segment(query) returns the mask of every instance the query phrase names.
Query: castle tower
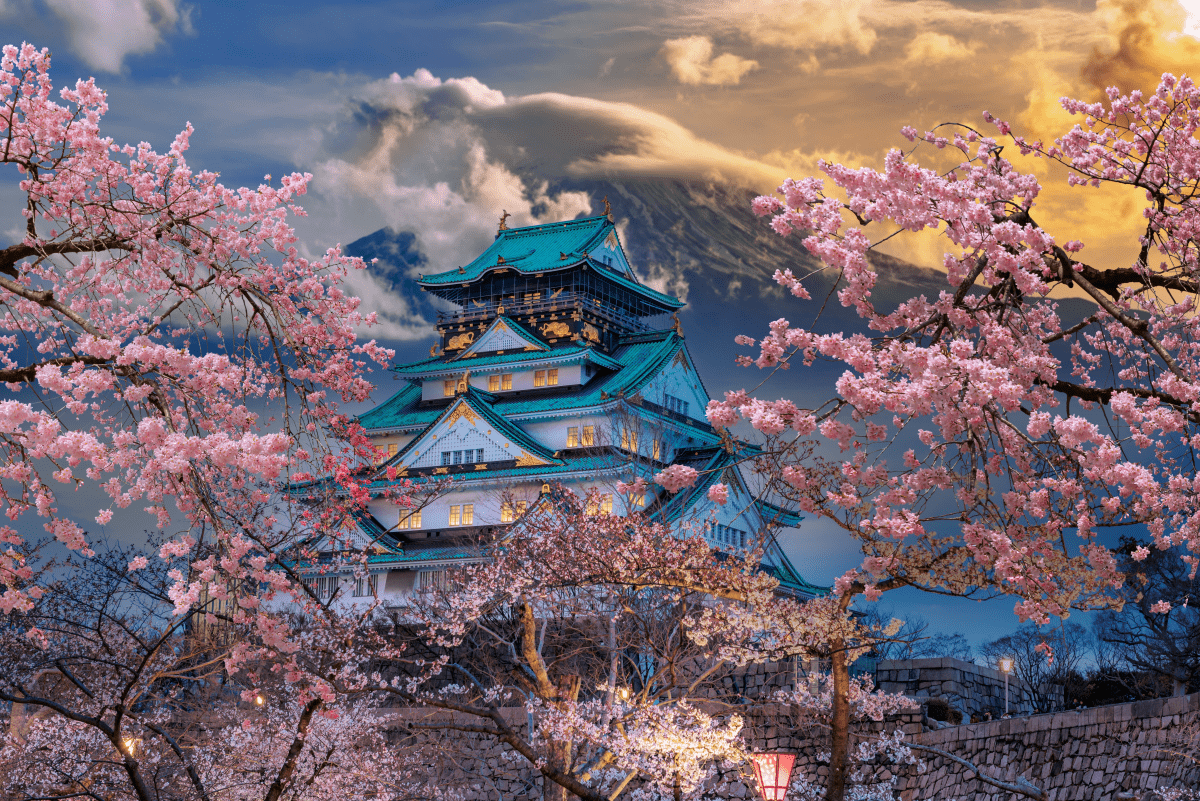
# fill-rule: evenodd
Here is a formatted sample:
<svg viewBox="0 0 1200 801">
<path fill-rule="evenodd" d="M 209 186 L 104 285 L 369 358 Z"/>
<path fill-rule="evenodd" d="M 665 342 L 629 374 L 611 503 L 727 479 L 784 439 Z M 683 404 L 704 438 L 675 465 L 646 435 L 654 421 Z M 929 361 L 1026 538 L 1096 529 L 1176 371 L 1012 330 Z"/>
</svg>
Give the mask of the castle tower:
<svg viewBox="0 0 1200 801">
<path fill-rule="evenodd" d="M 400 603 L 405 593 L 438 581 L 447 565 L 481 559 L 478 542 L 504 535 L 549 482 L 559 482 L 577 492 L 598 491 L 594 514 L 642 513 L 673 525 L 702 531 L 717 548 L 742 549 L 765 530 L 797 526 L 799 517 L 754 498 L 738 466 L 740 453 L 730 453 L 704 417 L 708 397 L 674 314 L 685 304 L 640 283 L 627 260 L 612 219 L 606 215 L 508 230 L 503 219 L 495 241 L 468 265 L 420 278 L 420 287 L 458 307 L 437 320 L 438 339 L 426 360 L 394 367 L 394 374 L 405 383 L 397 393 L 358 419 L 380 454 L 374 489 L 382 493 L 358 522 L 365 544 L 372 543 L 371 576 L 341 587 L 336 577 L 320 578 L 319 592 L 379 597 Z M 655 486 L 631 503 L 615 489 L 616 482 L 649 477 L 676 462 L 704 472 L 697 486 L 672 495 Z M 413 511 L 385 498 L 388 467 L 419 486 L 444 478 L 450 489 Z M 820 592 L 794 569 L 777 543 L 769 547 L 764 565 L 779 577 L 785 590 L 805 597 Z M 720 480 L 730 487 L 729 502 L 723 507 L 706 500 L 707 488 Z"/>
</svg>

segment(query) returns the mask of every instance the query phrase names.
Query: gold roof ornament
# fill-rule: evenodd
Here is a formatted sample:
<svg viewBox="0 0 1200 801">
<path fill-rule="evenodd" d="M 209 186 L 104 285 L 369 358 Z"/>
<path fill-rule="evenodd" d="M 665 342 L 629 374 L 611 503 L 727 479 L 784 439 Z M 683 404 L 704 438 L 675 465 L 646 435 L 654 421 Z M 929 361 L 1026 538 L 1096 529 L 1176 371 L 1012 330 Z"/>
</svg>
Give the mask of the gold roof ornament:
<svg viewBox="0 0 1200 801">
<path fill-rule="evenodd" d="M 458 394 L 465 394 L 469 388 L 469 382 L 470 370 L 465 370 L 458 382 L 456 389 Z"/>
<path fill-rule="evenodd" d="M 510 214 L 505 210 L 503 210 L 499 223 L 498 234 L 503 231 L 509 229 L 506 222 Z"/>
<path fill-rule="evenodd" d="M 611 223 L 613 221 L 613 217 L 610 203 L 606 194 L 603 199 L 604 205 L 604 213 L 607 218 Z"/>
<path fill-rule="evenodd" d="M 440 347 L 439 343 L 434 343 L 431 347 L 429 352 L 431 357 L 436 358 L 442 355 L 443 352 Z"/>
<path fill-rule="evenodd" d="M 678 336 L 683 337 L 684 335 L 682 327 L 677 313 L 672 314 L 673 328 L 674 331 Z"/>
</svg>

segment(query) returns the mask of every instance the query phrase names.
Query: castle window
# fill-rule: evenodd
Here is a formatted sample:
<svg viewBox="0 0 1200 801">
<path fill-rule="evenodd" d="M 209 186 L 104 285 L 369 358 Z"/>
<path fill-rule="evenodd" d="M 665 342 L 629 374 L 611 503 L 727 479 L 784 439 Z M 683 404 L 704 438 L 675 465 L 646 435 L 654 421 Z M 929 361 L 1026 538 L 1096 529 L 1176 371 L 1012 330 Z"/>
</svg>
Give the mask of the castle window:
<svg viewBox="0 0 1200 801">
<path fill-rule="evenodd" d="M 355 582 L 354 595 L 356 597 L 374 596 L 377 592 L 378 580 L 378 574 L 357 578 Z"/>
<path fill-rule="evenodd" d="M 613 498 L 612 494 L 604 494 L 600 500 L 600 514 L 611 515 L 613 508 Z"/>
<path fill-rule="evenodd" d="M 452 452 L 441 452 L 441 466 L 447 466 L 451 464 Z"/>
<path fill-rule="evenodd" d="M 473 524 L 473 504 L 464 504 L 462 508 L 462 525 L 469 525 Z"/>
<path fill-rule="evenodd" d="M 474 459 L 468 459 L 469 462 L 478 463 L 482 463 L 484 459 L 483 449 L 474 449 Z M 467 451 L 468 455 L 470 455 L 471 451 Z"/>
<path fill-rule="evenodd" d="M 463 463 L 462 457 L 463 451 L 453 451 L 453 464 L 457 465 Z"/>
<path fill-rule="evenodd" d="M 419 571 L 417 575 L 416 588 L 419 591 L 429 591 L 444 588 L 446 581 L 446 569 L 430 570 Z"/>
<path fill-rule="evenodd" d="M 514 514 L 512 505 L 507 502 L 503 502 L 501 508 L 501 523 L 511 523 L 514 519 Z"/>
<path fill-rule="evenodd" d="M 443 393 L 444 397 L 449 397 L 454 395 L 457 381 L 453 380 L 445 380 L 443 383 Z"/>
<path fill-rule="evenodd" d="M 559 384 L 558 377 L 559 372 L 557 368 L 547 370 L 546 381 L 547 386 L 554 386 Z"/>
<path fill-rule="evenodd" d="M 587 498 L 585 506 L 584 514 L 588 516 L 595 516 L 598 512 L 598 500 L 593 496 Z"/>
<path fill-rule="evenodd" d="M 662 457 L 663 447 L 661 440 L 655 439 L 652 444 L 652 458 L 659 461 Z"/>
<path fill-rule="evenodd" d="M 583 427 L 581 444 L 584 446 L 593 446 L 595 443 L 595 428 L 591 425 L 587 425 Z"/>
<path fill-rule="evenodd" d="M 685 416 L 688 414 L 689 403 L 688 402 L 664 392 L 664 401 L 663 405 L 669 410 Z"/>
<path fill-rule="evenodd" d="M 629 429 L 628 427 L 622 427 L 621 432 L 621 448 L 628 451 L 636 452 L 638 448 L 638 433 Z"/>
<path fill-rule="evenodd" d="M 538 388 L 546 386 L 546 370 L 537 370 L 534 375 L 534 387 Z"/>
<path fill-rule="evenodd" d="M 389 443 L 387 446 L 387 454 L 389 458 L 396 455 L 398 452 L 398 443 Z"/>
<path fill-rule="evenodd" d="M 515 506 L 517 515 L 520 516 L 524 514 L 527 510 L 528 502 L 524 500 L 520 500 L 515 502 Z"/>
<path fill-rule="evenodd" d="M 578 447 L 580 444 L 579 427 L 568 427 L 567 434 L 567 447 Z"/>
<path fill-rule="evenodd" d="M 492 375 L 488 377 L 488 390 L 491 392 L 496 392 L 500 391 L 501 381 L 500 375 Z"/>
<path fill-rule="evenodd" d="M 451 505 L 449 511 L 449 526 L 457 526 L 461 524 L 461 505 Z"/>
<path fill-rule="evenodd" d="M 404 515 L 397 525 L 397 529 L 405 530 L 410 529 L 419 529 L 421 525 L 422 512 L 418 510 L 406 515 Z"/>
<path fill-rule="evenodd" d="M 512 374 L 503 374 L 501 377 L 501 391 L 508 391 L 512 390 Z"/>
</svg>

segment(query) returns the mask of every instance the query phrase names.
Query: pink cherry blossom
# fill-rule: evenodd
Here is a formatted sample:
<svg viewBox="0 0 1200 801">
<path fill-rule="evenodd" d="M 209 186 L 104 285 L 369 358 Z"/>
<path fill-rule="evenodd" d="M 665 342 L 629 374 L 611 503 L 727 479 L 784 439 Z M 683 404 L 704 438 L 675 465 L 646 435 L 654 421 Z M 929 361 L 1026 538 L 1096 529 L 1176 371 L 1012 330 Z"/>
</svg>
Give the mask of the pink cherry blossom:
<svg viewBox="0 0 1200 801">
<path fill-rule="evenodd" d="M 718 483 L 711 486 L 707 493 L 707 498 L 717 504 L 722 506 L 726 504 L 728 500 L 728 487 L 722 483 Z"/>
</svg>

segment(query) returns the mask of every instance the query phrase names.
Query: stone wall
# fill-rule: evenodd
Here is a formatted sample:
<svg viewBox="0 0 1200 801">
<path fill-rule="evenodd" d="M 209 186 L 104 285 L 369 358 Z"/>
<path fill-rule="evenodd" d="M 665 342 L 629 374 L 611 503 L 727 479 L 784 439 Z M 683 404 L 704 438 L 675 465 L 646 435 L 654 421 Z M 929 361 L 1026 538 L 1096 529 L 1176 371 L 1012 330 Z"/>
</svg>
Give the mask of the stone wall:
<svg viewBox="0 0 1200 801">
<path fill-rule="evenodd" d="M 1005 681 L 1003 672 L 954 658 L 880 661 L 876 669 L 876 686 L 884 691 L 901 694 L 914 698 L 943 698 L 962 713 L 965 722 L 1001 718 L 1005 709 Z M 1027 714 L 1034 710 L 1032 695 L 1025 684 L 1009 675 L 1009 712 L 1014 715 Z"/>
<path fill-rule="evenodd" d="M 1106 801 L 1120 797 L 1142 798 L 1147 791 L 1174 787 L 1200 789 L 1200 765 L 1170 753 L 1195 735 L 1200 721 L 1200 694 L 1184 696 L 951 727 L 914 736 L 914 743 L 936 747 L 972 762 L 1008 782 L 1020 775 L 1048 793 L 1048 801 Z M 1016 796 L 980 782 L 969 769 L 943 757 L 925 754 L 926 771 L 918 773 L 910 769 L 903 771 L 896 788 L 900 801 L 1007 801 Z"/>
</svg>

